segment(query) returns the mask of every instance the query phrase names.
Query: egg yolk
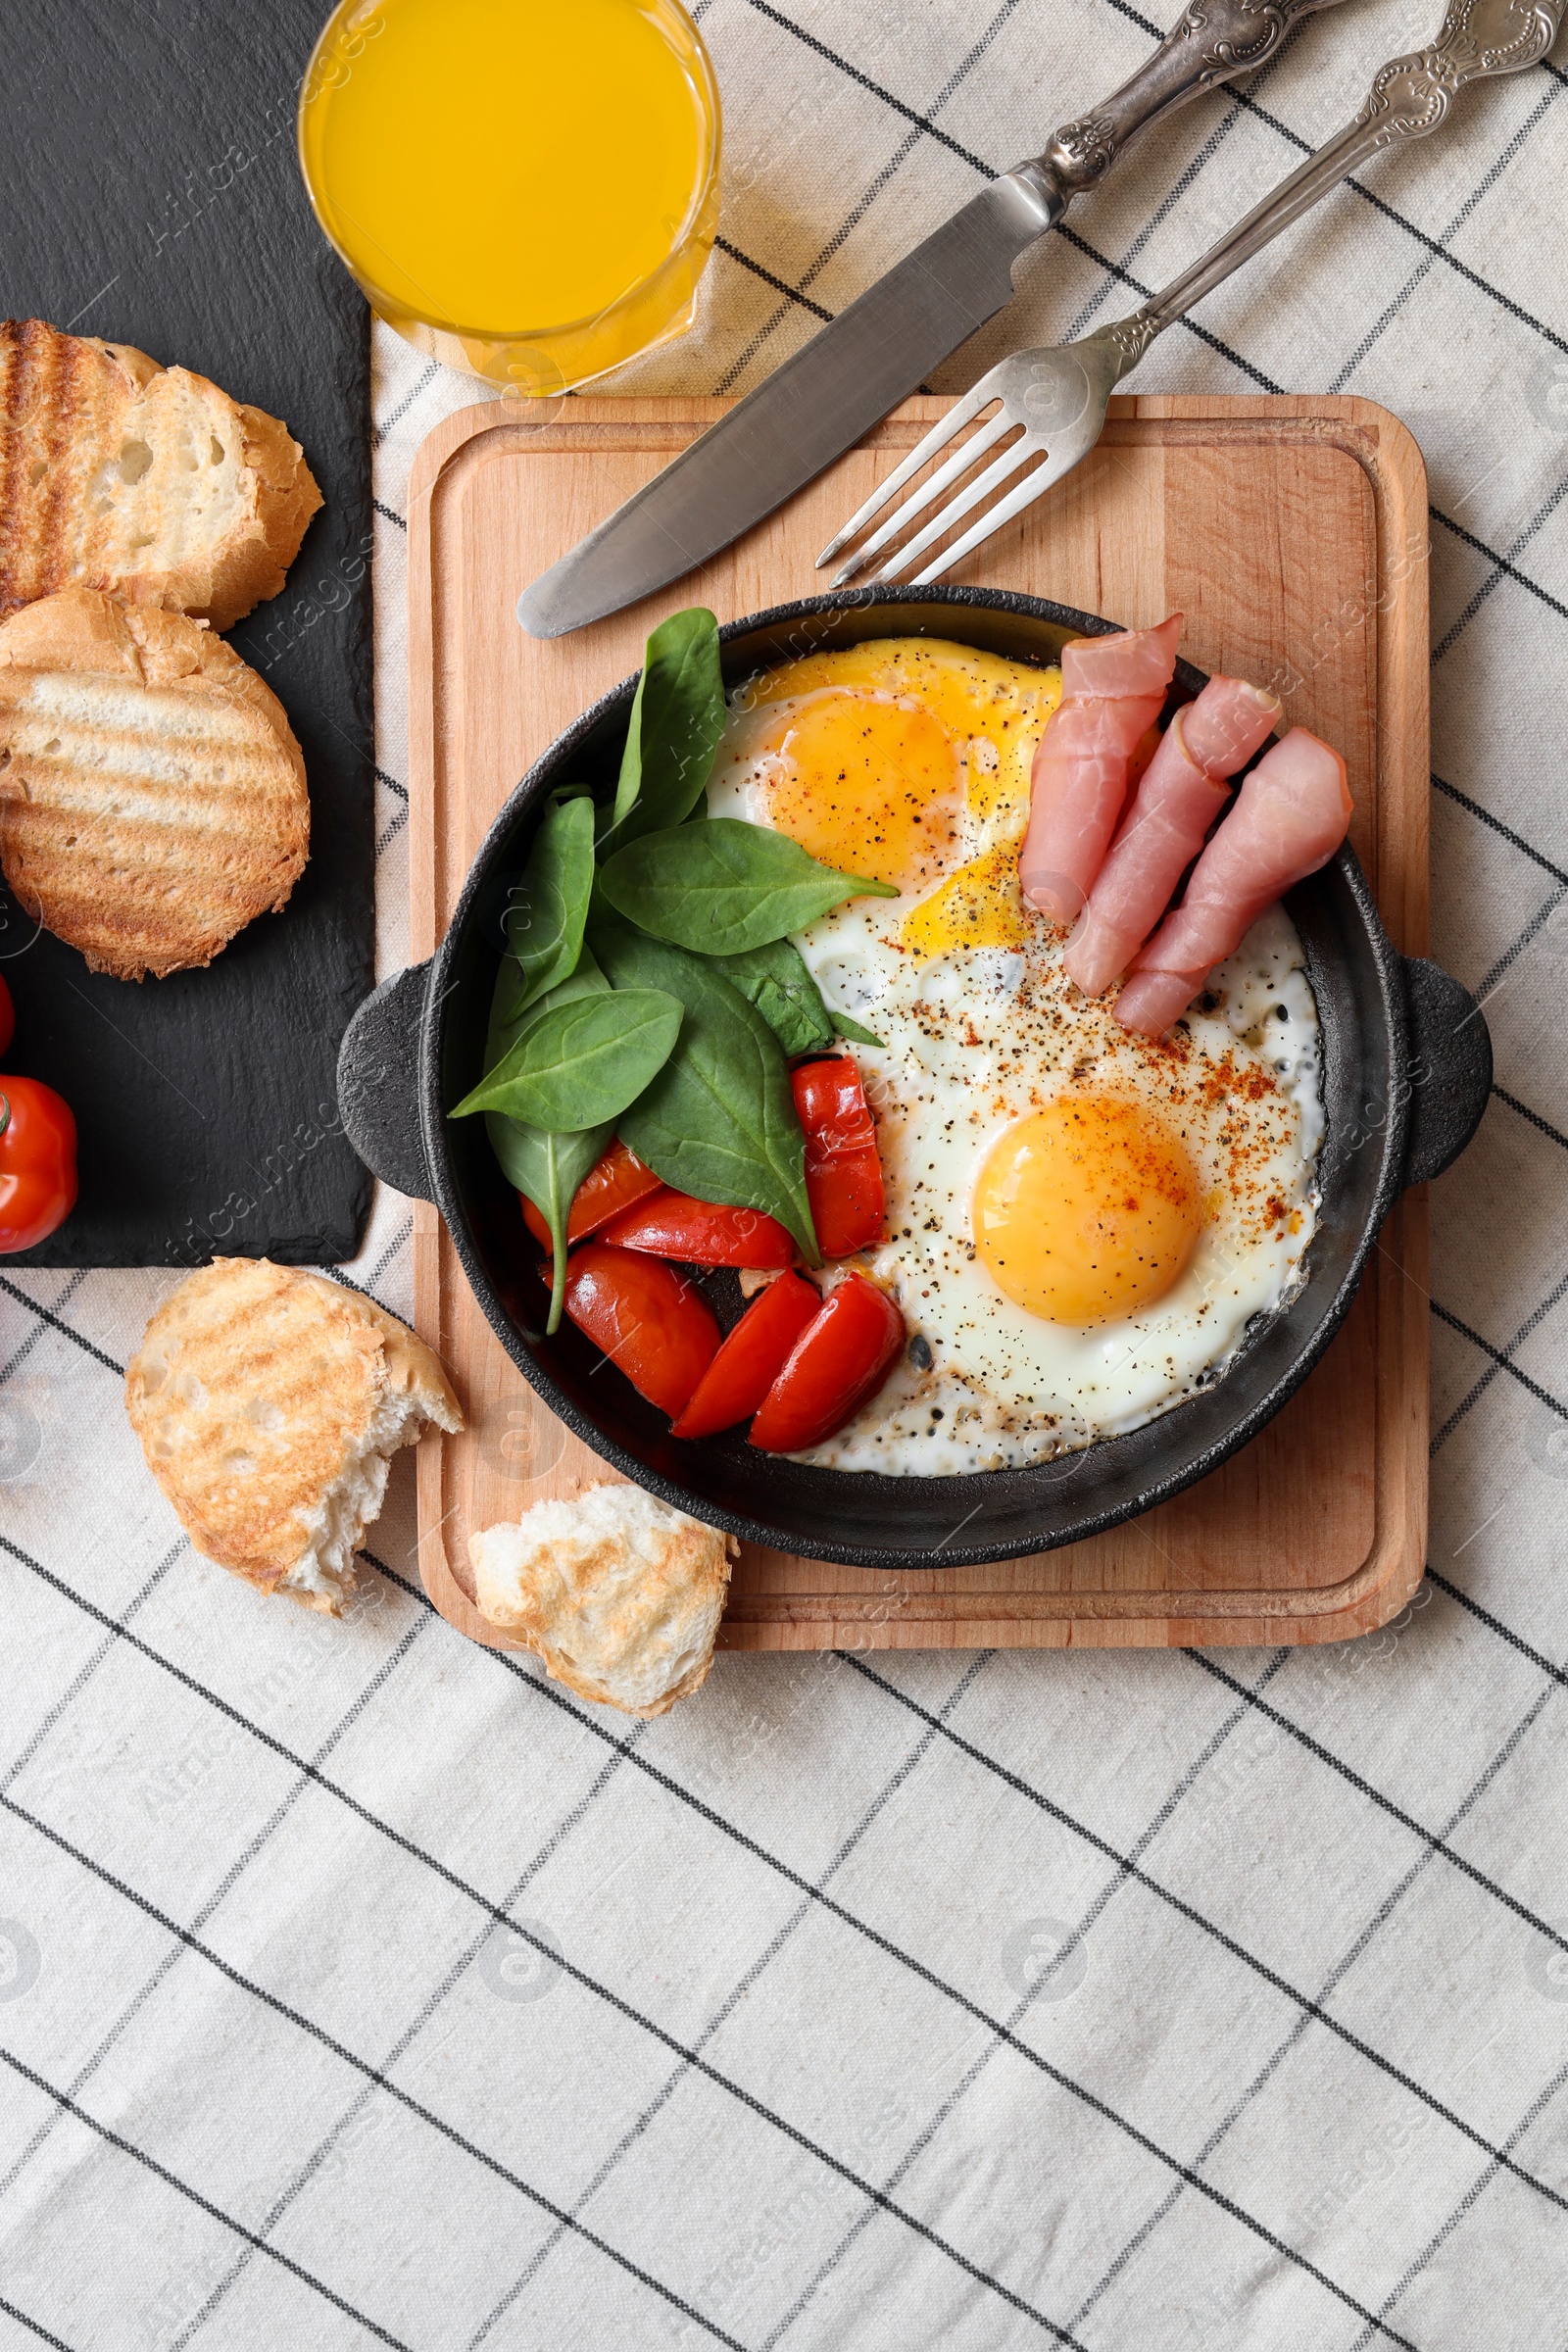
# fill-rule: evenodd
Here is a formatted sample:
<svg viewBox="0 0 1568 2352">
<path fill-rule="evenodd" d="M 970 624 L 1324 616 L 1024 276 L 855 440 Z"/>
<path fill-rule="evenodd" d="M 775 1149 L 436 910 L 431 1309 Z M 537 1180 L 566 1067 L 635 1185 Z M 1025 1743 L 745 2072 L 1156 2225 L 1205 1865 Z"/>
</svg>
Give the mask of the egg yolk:
<svg viewBox="0 0 1568 2352">
<path fill-rule="evenodd" d="M 961 766 L 955 740 L 929 711 L 860 692 L 832 690 L 815 695 L 786 715 L 759 746 L 771 757 L 765 787 L 765 820 L 832 868 L 884 880 L 903 892 L 923 888 L 948 868 L 956 855 L 961 800 Z"/>
<path fill-rule="evenodd" d="M 1183 1143 L 1146 1106 L 1117 1099 L 1067 1096 L 1014 1124 L 998 1139 L 984 1163 L 974 1197 L 972 1224 L 978 1253 L 1006 1297 L 1027 1311 L 1054 1323 L 1084 1326 L 1133 1313 L 1170 1290 L 1191 1257 L 1202 1221 L 1199 1179 Z"/>
</svg>

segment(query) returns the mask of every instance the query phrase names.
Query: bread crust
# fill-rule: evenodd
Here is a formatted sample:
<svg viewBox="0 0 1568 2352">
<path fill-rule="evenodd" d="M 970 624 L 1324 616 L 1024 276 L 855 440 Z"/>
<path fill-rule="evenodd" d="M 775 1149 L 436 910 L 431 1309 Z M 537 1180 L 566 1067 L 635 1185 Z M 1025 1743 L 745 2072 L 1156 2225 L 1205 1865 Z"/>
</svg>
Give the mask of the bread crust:
<svg viewBox="0 0 1568 2352">
<path fill-rule="evenodd" d="M 185 615 L 73 587 L 26 606 L 0 623 L 0 860 L 7 882 L 30 916 L 84 953 L 90 968 L 131 980 L 206 964 L 253 918 L 284 906 L 309 858 L 310 808 L 303 758 L 278 698 L 227 644 Z"/>
<path fill-rule="evenodd" d="M 217 1260 L 185 1279 L 155 1313 L 126 1371 L 125 1407 L 150 1468 L 200 1553 L 269 1593 L 281 1590 L 311 1608 L 339 1613 L 341 1582 L 287 1583 L 321 1540 L 321 1518 L 336 1490 L 384 1430 L 400 1420 L 406 1427 L 385 1448 L 415 1440 L 423 1422 L 460 1430 L 464 1418 L 443 1365 L 427 1346 L 377 1303 L 317 1273 L 258 1260 Z M 364 1536 L 364 1517 L 349 1531 L 354 1544 Z"/>
<path fill-rule="evenodd" d="M 188 612 L 224 631 L 282 586 L 310 520 L 324 502 L 299 446 L 282 422 L 182 367 L 166 368 L 133 347 L 67 334 L 36 318 L 0 320 L 0 615 L 74 583 Z"/>
<path fill-rule="evenodd" d="M 549 1500 L 537 1505 L 515 1525 L 502 1523 L 470 1537 L 469 1551 L 480 1614 L 538 1653 L 551 1677 L 584 1698 L 645 1719 L 661 1715 L 707 1681 L 728 1586 L 733 1540 L 625 1484 L 590 1488 L 572 1501 Z"/>
</svg>

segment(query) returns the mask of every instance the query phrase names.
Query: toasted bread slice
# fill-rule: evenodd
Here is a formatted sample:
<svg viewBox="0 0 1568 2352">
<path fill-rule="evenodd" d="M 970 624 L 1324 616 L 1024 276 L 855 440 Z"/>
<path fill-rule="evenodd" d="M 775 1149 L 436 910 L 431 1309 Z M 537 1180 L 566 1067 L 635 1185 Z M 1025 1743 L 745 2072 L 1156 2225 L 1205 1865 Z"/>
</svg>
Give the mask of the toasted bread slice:
<svg viewBox="0 0 1568 2352">
<path fill-rule="evenodd" d="M 514 1635 L 541 1656 L 548 1674 L 584 1698 L 643 1717 L 659 1716 L 702 1686 L 708 1675 L 727 1594 L 733 1540 L 628 1484 L 602 1484 L 569 1498 L 538 1501 L 517 1523 L 500 1523 L 469 1537 L 478 1610 L 493 1624 Z"/>
<path fill-rule="evenodd" d="M 0 321 L 0 615 L 74 582 L 184 611 L 224 631 L 262 600 L 277 593 L 322 496 L 286 425 L 181 367 L 166 368 L 130 347 L 69 335 L 38 319 Z"/>
<path fill-rule="evenodd" d="M 355 1581 L 354 1554 L 383 1503 L 391 1452 L 419 1439 L 428 1424 L 460 1431 L 464 1418 L 442 1365 L 426 1345 L 375 1302 L 322 1276 L 259 1260 L 219 1260 L 186 1278 L 156 1312 L 126 1372 L 126 1409 L 154 1475 L 201 1553 L 268 1592 L 282 1592 L 311 1609 L 336 1615 Z"/>
<path fill-rule="evenodd" d="M 256 914 L 283 906 L 308 858 L 310 815 L 303 760 L 281 706 L 264 682 L 220 638 L 182 615 L 76 587 L 38 601 L 0 622 L 0 861 L 7 883 L 29 915 L 84 954 L 91 968 L 130 979 L 207 964 Z"/>
</svg>

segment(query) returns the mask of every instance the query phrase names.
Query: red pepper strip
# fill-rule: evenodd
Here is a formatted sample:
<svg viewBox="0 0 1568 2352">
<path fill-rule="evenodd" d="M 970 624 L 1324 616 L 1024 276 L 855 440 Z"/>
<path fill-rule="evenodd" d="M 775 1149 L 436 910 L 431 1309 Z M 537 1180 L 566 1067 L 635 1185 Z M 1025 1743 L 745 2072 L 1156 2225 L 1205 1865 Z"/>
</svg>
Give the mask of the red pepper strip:
<svg viewBox="0 0 1568 2352">
<path fill-rule="evenodd" d="M 620 1213 L 603 1229 L 603 1239 L 619 1247 L 693 1263 L 765 1269 L 788 1267 L 796 1254 L 792 1238 L 782 1225 L 762 1211 L 705 1203 L 671 1188 L 664 1188 Z"/>
<path fill-rule="evenodd" d="M 577 1188 L 567 1217 L 567 1239 L 570 1244 L 586 1237 L 637 1200 L 662 1188 L 662 1180 L 616 1139 Z M 540 1210 L 525 1195 L 519 1194 L 525 1224 L 544 1249 L 550 1249 L 549 1229 Z"/>
<path fill-rule="evenodd" d="M 787 1270 L 755 1299 L 720 1347 L 686 1407 L 674 1423 L 671 1435 L 684 1439 L 701 1439 L 732 1426 L 756 1412 L 804 1330 L 820 1312 L 822 1298 L 811 1283 Z"/>
<path fill-rule="evenodd" d="M 883 1235 L 884 1189 L 874 1124 L 854 1059 L 842 1055 L 802 1065 L 791 1073 L 796 1110 L 806 1137 L 805 1180 L 819 1244 L 826 1258 L 841 1257 L 877 1243 Z"/>
<path fill-rule="evenodd" d="M 801 1337 L 757 1412 L 748 1442 L 762 1450 L 792 1453 L 816 1445 L 842 1427 L 882 1385 L 903 1347 L 906 1327 L 900 1310 L 890 1297 L 858 1273 L 852 1273 L 838 1286 Z"/>
<path fill-rule="evenodd" d="M 595 1241 L 578 1250 L 569 1260 L 564 1298 L 565 1312 L 649 1400 L 673 1417 L 685 1408 L 721 1344 L 717 1323 L 706 1299 L 692 1285 L 657 1259 Z"/>
</svg>

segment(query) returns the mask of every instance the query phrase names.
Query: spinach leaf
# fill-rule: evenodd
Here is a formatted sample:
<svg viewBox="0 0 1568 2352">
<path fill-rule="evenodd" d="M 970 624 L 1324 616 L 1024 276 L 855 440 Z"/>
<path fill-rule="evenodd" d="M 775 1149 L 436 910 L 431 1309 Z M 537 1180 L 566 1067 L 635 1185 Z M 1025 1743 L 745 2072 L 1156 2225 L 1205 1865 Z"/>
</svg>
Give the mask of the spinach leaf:
<svg viewBox="0 0 1568 2352">
<path fill-rule="evenodd" d="M 812 977 L 797 950 L 785 939 L 741 954 L 713 958 L 717 966 L 763 1016 L 790 1058 L 830 1047 L 837 1032 Z"/>
<path fill-rule="evenodd" d="M 539 826 L 520 881 L 512 898 L 505 924 L 509 947 L 522 974 L 523 986 L 516 1011 L 524 1008 L 572 972 L 580 953 L 594 872 L 594 810 L 590 800 L 572 797 L 552 807 Z"/>
<path fill-rule="evenodd" d="M 601 848 L 604 853 L 656 828 L 679 825 L 705 791 L 726 715 L 715 617 L 708 610 L 696 608 L 670 615 L 647 639 L 644 669 L 635 695 L 614 801 L 601 828 Z"/>
<path fill-rule="evenodd" d="M 614 1132 L 612 1121 L 578 1133 L 551 1134 L 492 1111 L 485 1118 L 487 1136 L 508 1182 L 527 1196 L 543 1214 L 551 1231 L 554 1259 L 551 1304 L 546 1329 L 548 1335 L 557 1332 L 562 1316 L 566 1264 L 566 1222 L 574 1191 L 609 1147 Z M 505 957 L 498 972 L 486 1044 L 485 1066 L 491 1070 L 515 1041 L 533 1010 L 522 1003 L 523 979 L 514 959 Z M 544 1007 L 589 996 L 609 994 L 609 984 L 586 947 L 575 971 L 540 1002 Z"/>
<path fill-rule="evenodd" d="M 545 1334 L 554 1335 L 561 1323 L 567 1259 L 566 1223 L 575 1190 L 607 1151 L 615 1134 L 613 1121 L 576 1133 L 548 1133 L 492 1112 L 486 1118 L 487 1134 L 508 1182 L 525 1195 L 540 1209 L 550 1229 L 554 1255 L 551 1301 Z"/>
<path fill-rule="evenodd" d="M 606 923 L 594 933 L 594 945 L 616 989 L 660 989 L 677 998 L 686 1009 L 675 1051 L 647 1090 L 619 1119 L 620 1139 L 667 1183 L 706 1201 L 757 1209 L 776 1217 L 792 1234 L 812 1265 L 821 1262 L 804 1178 L 804 1138 L 797 1118 L 784 1053 L 766 1021 L 715 966 L 617 923 Z"/>
<path fill-rule="evenodd" d="M 844 901 L 862 895 L 898 897 L 895 886 L 865 877 L 839 874 L 816 861 L 789 836 L 737 819 L 710 818 L 706 823 L 652 832 L 616 851 L 599 870 L 600 893 L 618 912 L 644 930 L 695 953 L 713 956 L 740 955 L 801 930 Z"/>
<path fill-rule="evenodd" d="M 838 1035 L 850 1042 L 855 1042 L 880 1048 L 884 1043 L 870 1031 L 856 1022 L 842 1012 L 829 1008 L 829 1016 Z"/>
<path fill-rule="evenodd" d="M 577 1131 L 612 1120 L 640 1095 L 670 1055 L 682 1023 L 682 1005 L 673 998 L 658 990 L 636 989 L 582 995 L 544 1010 L 528 1021 L 505 1056 L 448 1115 L 455 1119 L 487 1109 L 556 1133 Z"/>
</svg>

